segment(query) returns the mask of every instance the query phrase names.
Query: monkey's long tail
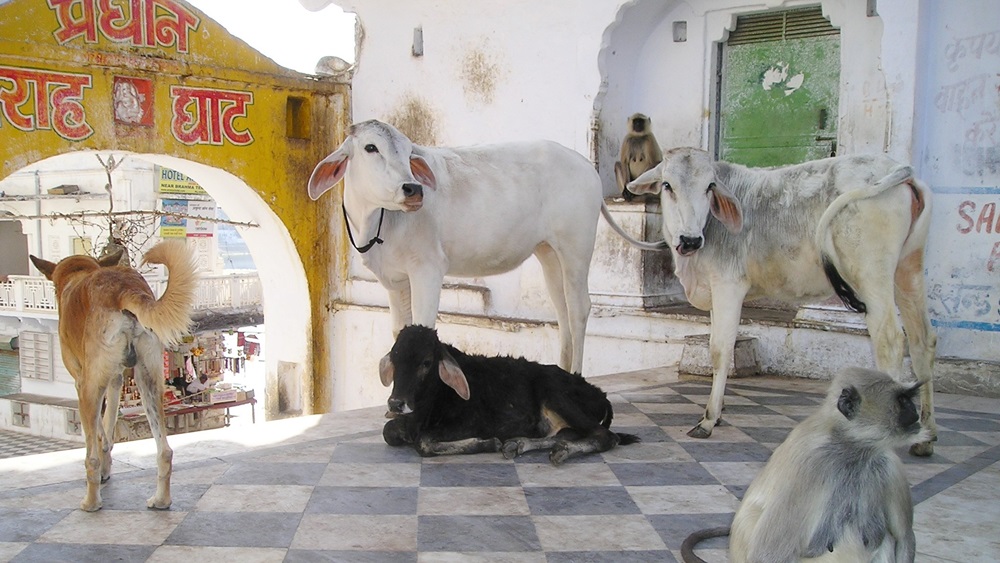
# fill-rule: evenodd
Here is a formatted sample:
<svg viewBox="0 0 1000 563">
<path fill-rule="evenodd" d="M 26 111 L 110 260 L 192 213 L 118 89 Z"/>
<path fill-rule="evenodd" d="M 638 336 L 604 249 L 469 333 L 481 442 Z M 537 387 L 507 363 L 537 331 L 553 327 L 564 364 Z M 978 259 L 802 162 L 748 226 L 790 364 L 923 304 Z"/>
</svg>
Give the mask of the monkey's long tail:
<svg viewBox="0 0 1000 563">
<path fill-rule="evenodd" d="M 694 552 L 695 546 L 702 541 L 713 538 L 720 537 L 727 537 L 730 533 L 730 527 L 718 527 L 716 528 L 709 528 L 696 531 L 690 534 L 683 542 L 681 548 L 681 554 L 684 563 L 707 563 L 706 561 L 697 556 Z"/>
<path fill-rule="evenodd" d="M 670 250 L 665 240 L 654 242 L 650 242 L 640 241 L 633 238 L 628 234 L 616 223 L 611 214 L 604 201 L 602 201 L 601 208 L 601 212 L 613 230 L 632 245 L 638 248 L 645 250 L 661 251 Z"/>
</svg>

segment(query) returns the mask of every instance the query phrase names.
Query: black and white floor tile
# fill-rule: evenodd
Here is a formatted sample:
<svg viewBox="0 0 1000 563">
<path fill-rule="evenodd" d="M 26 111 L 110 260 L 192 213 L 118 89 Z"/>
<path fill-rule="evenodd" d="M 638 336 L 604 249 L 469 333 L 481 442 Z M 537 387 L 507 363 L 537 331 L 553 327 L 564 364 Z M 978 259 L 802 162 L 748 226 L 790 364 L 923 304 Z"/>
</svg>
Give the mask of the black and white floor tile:
<svg viewBox="0 0 1000 563">
<path fill-rule="evenodd" d="M 115 475 L 103 488 L 104 510 L 90 514 L 76 509 L 84 490 L 81 450 L 0 460 L 0 561 L 184 561 L 226 558 L 244 561 L 455 562 L 634 562 L 679 560 L 680 543 L 692 530 L 728 524 L 748 484 L 794 425 L 811 413 L 825 392 L 826 382 L 767 378 L 730 381 L 723 424 L 708 441 L 689 439 L 685 433 L 698 420 L 709 391 L 708 380 L 682 381 L 666 369 L 594 378 L 610 395 L 616 410 L 614 430 L 640 435 L 642 442 L 552 467 L 542 451 L 506 461 L 500 454 L 421 459 L 412 449 L 387 447 L 380 437 L 384 409 L 372 408 L 170 437 L 175 453 L 172 508 L 167 512 L 144 509 L 156 477 L 150 440 L 116 445 Z M 1000 400 L 939 395 L 938 416 L 941 434 L 935 455 L 925 460 L 903 456 L 913 489 L 919 561 L 1000 561 Z M 709 561 L 726 561 L 725 542 L 716 541 L 699 553 Z"/>
</svg>

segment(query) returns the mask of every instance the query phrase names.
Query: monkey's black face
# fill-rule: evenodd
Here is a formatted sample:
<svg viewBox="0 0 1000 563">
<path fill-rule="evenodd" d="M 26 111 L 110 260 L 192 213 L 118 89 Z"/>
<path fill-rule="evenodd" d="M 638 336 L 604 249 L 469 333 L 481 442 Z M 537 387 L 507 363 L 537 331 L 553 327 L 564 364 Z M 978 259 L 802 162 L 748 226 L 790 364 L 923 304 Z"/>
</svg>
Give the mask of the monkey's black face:
<svg viewBox="0 0 1000 563">
<path fill-rule="evenodd" d="M 633 131 L 637 133 L 641 133 L 645 131 L 645 119 L 637 118 L 632 120 L 632 127 Z"/>
<path fill-rule="evenodd" d="M 917 433 L 920 429 L 920 414 L 914 399 L 919 391 L 920 385 L 918 384 L 909 389 L 902 392 L 897 395 L 898 417 L 898 423 L 903 430 L 909 433 Z"/>
</svg>

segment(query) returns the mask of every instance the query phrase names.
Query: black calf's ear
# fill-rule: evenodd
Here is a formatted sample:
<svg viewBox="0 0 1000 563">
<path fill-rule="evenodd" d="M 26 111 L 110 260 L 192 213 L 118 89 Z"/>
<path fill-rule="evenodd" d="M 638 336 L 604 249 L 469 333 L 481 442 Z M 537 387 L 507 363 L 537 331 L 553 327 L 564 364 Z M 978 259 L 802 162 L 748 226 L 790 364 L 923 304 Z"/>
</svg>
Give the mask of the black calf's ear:
<svg viewBox="0 0 1000 563">
<path fill-rule="evenodd" d="M 386 387 L 390 386 L 393 382 L 394 378 L 394 365 L 390 358 L 390 354 L 388 353 L 380 360 L 379 367 L 379 373 L 382 384 Z"/>
<path fill-rule="evenodd" d="M 458 364 L 450 354 L 446 350 L 442 349 L 442 358 L 439 362 L 438 369 L 439 376 L 442 381 L 450 387 L 464 400 L 469 400 L 470 396 L 470 392 L 466 376 Z"/>
<path fill-rule="evenodd" d="M 837 403 L 838 410 L 849 420 L 853 419 L 859 409 L 861 398 L 857 390 L 854 386 L 843 389 Z"/>
</svg>

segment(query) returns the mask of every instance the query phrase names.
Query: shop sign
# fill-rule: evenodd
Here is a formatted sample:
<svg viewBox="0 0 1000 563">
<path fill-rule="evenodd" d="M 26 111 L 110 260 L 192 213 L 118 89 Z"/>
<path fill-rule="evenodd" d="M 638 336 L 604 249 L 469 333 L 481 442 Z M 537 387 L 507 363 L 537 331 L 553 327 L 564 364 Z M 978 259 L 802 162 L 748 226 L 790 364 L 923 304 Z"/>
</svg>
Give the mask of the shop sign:
<svg viewBox="0 0 1000 563">
<path fill-rule="evenodd" d="M 215 229 L 215 223 L 211 221 L 205 221 L 197 219 L 189 218 L 187 224 L 186 237 L 213 237 Z M 214 201 L 204 201 L 188 200 L 188 215 L 195 217 L 202 217 L 208 219 L 214 219 L 216 214 L 216 205 Z"/>
<path fill-rule="evenodd" d="M 162 200 L 163 211 L 165 215 L 161 216 L 160 227 L 160 238 L 177 238 L 186 237 L 186 229 L 187 219 L 182 215 L 187 215 L 187 200 L 166 200 Z"/>
<path fill-rule="evenodd" d="M 196 181 L 182 173 L 165 167 L 158 167 L 158 193 L 163 194 L 194 195 L 209 195 Z"/>
</svg>

